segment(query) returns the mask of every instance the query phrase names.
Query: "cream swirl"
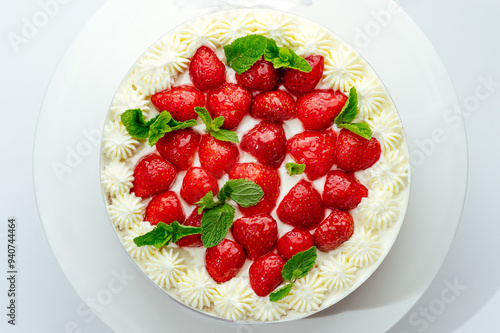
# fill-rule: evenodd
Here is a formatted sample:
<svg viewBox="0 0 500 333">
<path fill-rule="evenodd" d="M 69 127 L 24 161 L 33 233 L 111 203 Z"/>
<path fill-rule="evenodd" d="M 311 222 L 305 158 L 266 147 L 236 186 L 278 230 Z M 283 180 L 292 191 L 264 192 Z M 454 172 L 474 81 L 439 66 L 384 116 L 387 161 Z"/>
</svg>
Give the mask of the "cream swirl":
<svg viewBox="0 0 500 333">
<path fill-rule="evenodd" d="M 144 271 L 150 278 L 154 282 L 159 286 L 168 290 L 173 287 L 177 286 L 178 282 L 182 280 L 182 277 L 186 271 L 186 267 L 183 263 L 184 259 L 179 257 L 179 253 L 171 249 L 163 248 L 153 254 L 146 263 Z"/>
<path fill-rule="evenodd" d="M 271 302 L 268 297 L 261 297 L 255 296 L 252 305 L 252 309 L 251 316 L 255 319 L 261 321 L 272 321 L 279 320 L 283 316 L 284 316 L 289 308 L 288 304 L 285 300 L 281 300 L 276 302 Z"/>
<path fill-rule="evenodd" d="M 216 20 L 218 22 L 217 31 L 219 35 L 219 40 L 222 45 L 226 45 L 231 43 L 236 39 L 253 33 L 253 19 L 244 12 L 231 12 L 223 14 L 217 17 Z"/>
<path fill-rule="evenodd" d="M 122 160 L 127 158 L 133 155 L 139 142 L 130 135 L 127 131 L 124 125 L 119 120 L 115 120 L 108 123 L 104 128 L 103 141 L 102 147 L 104 152 L 106 156 L 112 160 Z"/>
<path fill-rule="evenodd" d="M 344 243 L 346 250 L 346 257 L 354 266 L 359 267 L 373 265 L 379 258 L 382 252 L 381 248 L 382 244 L 379 242 L 378 235 L 372 235 L 372 231 L 364 228 L 358 228 L 350 239 Z"/>
<path fill-rule="evenodd" d="M 142 246 L 138 247 L 134 242 L 135 238 L 143 235 L 151 231 L 153 228 L 148 222 L 142 221 L 137 225 L 133 225 L 131 230 L 130 228 L 126 234 L 123 238 L 123 243 L 124 247 L 131 257 L 138 260 L 143 260 L 147 259 L 153 255 L 157 252 L 156 248 L 152 246 Z"/>
<path fill-rule="evenodd" d="M 255 34 L 263 35 L 276 41 L 277 45 L 280 47 L 284 46 L 288 47 L 292 46 L 296 35 L 296 28 L 294 22 L 290 16 L 277 12 L 271 11 L 267 11 L 256 17 L 255 25 Z"/>
<path fill-rule="evenodd" d="M 398 118 L 397 118 L 395 110 L 387 111 L 389 110 L 385 110 L 381 112 L 380 117 L 374 117 L 370 119 L 367 119 L 367 124 L 371 127 L 374 138 L 375 137 L 378 139 L 381 145 L 384 152 L 396 149 L 403 140 L 403 129 L 401 124 Z"/>
<path fill-rule="evenodd" d="M 351 87 L 356 85 L 356 82 L 362 79 L 363 69 L 363 63 L 360 57 L 351 50 L 347 50 L 340 46 L 339 48 L 331 51 L 325 59 L 324 74 L 324 82 L 329 85 L 332 89 L 341 91 L 348 94 Z"/>
<path fill-rule="evenodd" d="M 104 169 L 101 173 L 101 181 L 104 187 L 105 192 L 113 196 L 129 192 L 133 185 L 134 176 L 132 171 L 125 163 L 115 160 L 114 160 L 107 164 Z"/>
<path fill-rule="evenodd" d="M 146 116 L 149 109 L 149 102 L 140 91 L 131 86 L 127 89 L 119 90 L 115 96 L 111 105 L 110 109 L 112 117 L 116 120 L 118 120 L 123 112 L 130 109 L 140 109 L 143 111 L 143 115 Z"/>
<path fill-rule="evenodd" d="M 217 294 L 215 294 L 214 299 L 215 310 L 221 317 L 235 321 L 246 319 L 251 312 L 252 309 L 253 295 L 252 291 L 248 288 L 249 282 L 247 278 L 239 277 L 238 278 L 234 278 L 229 281 L 219 285 L 217 288 Z"/>
<path fill-rule="evenodd" d="M 311 55 L 315 55 L 320 54 L 326 57 L 334 44 L 333 37 L 327 30 L 320 26 L 307 23 L 304 22 L 295 36 L 294 46 L 297 47 L 296 54 L 306 57 Z"/>
<path fill-rule="evenodd" d="M 329 291 L 340 292 L 348 289 L 355 281 L 357 268 L 353 266 L 350 262 L 346 260 L 345 255 L 340 253 L 334 257 L 330 255 L 330 256 L 319 265 L 320 270 L 319 275 L 323 280 L 324 285 Z"/>
<path fill-rule="evenodd" d="M 132 193 L 125 193 L 118 195 L 112 199 L 112 203 L 108 207 L 108 212 L 110 217 L 113 224 L 120 229 L 130 229 L 139 224 L 142 220 L 144 212 L 144 205 L 141 198 L 137 197 Z"/>
<path fill-rule="evenodd" d="M 386 96 L 385 90 L 378 80 L 371 77 L 365 77 L 361 82 L 356 84 L 357 94 L 358 92 L 358 104 L 360 112 L 357 117 L 365 120 L 370 118 L 381 113 L 386 103 Z"/>
<path fill-rule="evenodd" d="M 217 293 L 216 289 L 217 285 L 213 279 L 208 274 L 204 266 L 199 268 L 187 270 L 186 274 L 182 276 L 182 280 L 177 285 L 178 290 L 181 300 L 186 303 L 186 304 L 198 309 L 209 308 L 214 301 L 214 297 Z"/>
<path fill-rule="evenodd" d="M 406 155 L 400 154 L 399 150 L 392 150 L 382 155 L 379 161 L 371 168 L 365 171 L 364 172 L 369 174 L 368 183 L 369 187 L 383 191 L 387 191 L 396 194 L 400 192 L 404 187 L 405 189 L 408 179 L 408 165 Z"/>
<path fill-rule="evenodd" d="M 368 197 L 363 198 L 356 210 L 358 213 L 359 219 L 363 224 L 365 226 L 371 229 L 375 229 L 384 230 L 390 227 L 398 220 L 400 213 L 399 202 L 394 198 L 392 193 L 384 191 L 370 191 Z"/>
<path fill-rule="evenodd" d="M 323 278 L 321 278 L 317 272 L 310 272 L 307 276 L 296 281 L 287 299 L 291 309 L 295 310 L 298 312 L 310 312 L 318 309 L 326 297 L 325 293 L 327 290 L 323 283 Z"/>
<path fill-rule="evenodd" d="M 182 42 L 187 44 L 186 45 L 188 56 L 191 57 L 201 45 L 207 46 L 214 50 L 220 45 L 219 38 L 218 40 L 219 34 L 217 28 L 216 29 L 217 23 L 213 18 L 199 18 L 182 26 L 177 33 L 180 37 Z"/>
</svg>

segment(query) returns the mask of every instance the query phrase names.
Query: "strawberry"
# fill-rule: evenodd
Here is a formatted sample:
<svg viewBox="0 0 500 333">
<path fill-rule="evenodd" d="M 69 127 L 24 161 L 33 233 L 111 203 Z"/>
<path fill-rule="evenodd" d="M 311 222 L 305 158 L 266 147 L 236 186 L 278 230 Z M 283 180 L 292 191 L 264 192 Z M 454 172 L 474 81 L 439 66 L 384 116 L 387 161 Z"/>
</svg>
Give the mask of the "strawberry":
<svg viewBox="0 0 500 333">
<path fill-rule="evenodd" d="M 265 59 L 261 59 L 254 63 L 250 69 L 241 74 L 236 74 L 236 81 L 246 89 L 250 91 L 267 91 L 275 89 L 279 86 L 280 82 L 280 71 L 277 69 L 275 69 L 272 63 L 264 60 Z"/>
<path fill-rule="evenodd" d="M 203 246 L 201 239 L 201 234 L 195 234 L 193 235 L 185 236 L 177 241 L 176 244 L 181 247 L 199 247 Z M 182 224 L 183 225 L 188 226 L 199 227 L 201 226 L 202 214 L 198 214 L 198 208 L 196 207 L 191 214 Z"/>
<path fill-rule="evenodd" d="M 248 179 L 253 181 L 261 187 L 264 193 L 264 195 L 260 201 L 255 205 L 247 208 L 239 206 L 240 211 L 246 216 L 256 215 L 263 213 L 270 213 L 276 205 L 277 200 L 280 192 L 280 185 L 281 183 L 279 174 L 277 170 L 255 163 L 240 163 L 233 166 L 233 167 L 229 172 L 229 179 Z"/>
<path fill-rule="evenodd" d="M 218 89 L 208 92 L 207 97 L 207 109 L 213 118 L 224 116 L 225 120 L 221 128 L 232 130 L 236 129 L 242 120 L 250 111 L 252 99 L 252 95 L 240 85 L 236 84 L 228 83 Z"/>
<path fill-rule="evenodd" d="M 217 179 L 211 174 L 205 170 L 201 168 L 197 167 L 193 167 L 188 169 L 186 174 L 183 180 L 182 186 L 180 190 L 180 194 L 183 199 L 189 204 L 194 205 L 210 191 L 212 191 L 213 195 L 217 194 L 219 190 Z"/>
<path fill-rule="evenodd" d="M 311 92 L 316 86 L 320 80 L 323 74 L 324 62 L 324 57 L 320 55 L 312 55 L 304 59 L 309 63 L 312 68 L 311 72 L 304 72 L 294 69 L 289 68 L 285 70 L 283 77 L 283 84 L 288 91 L 294 95 L 299 96 Z"/>
<path fill-rule="evenodd" d="M 287 142 L 284 129 L 281 123 L 264 121 L 257 125 L 243 136 L 240 146 L 241 149 L 249 153 L 256 158 L 258 162 L 273 168 L 278 168 L 283 161 L 286 155 L 286 146 Z"/>
<path fill-rule="evenodd" d="M 369 168 L 379 160 L 381 153 L 381 146 L 377 139 L 373 137 L 369 140 L 365 139 L 358 135 L 346 129 L 341 129 L 336 145 L 336 154 L 337 164 L 339 168 L 349 173 L 351 173 Z"/>
<path fill-rule="evenodd" d="M 176 178 L 177 174 L 176 168 L 159 156 L 155 154 L 151 154 L 144 157 L 139 161 L 134 170 L 134 178 L 132 192 L 143 199 L 168 190 Z"/>
<path fill-rule="evenodd" d="M 182 224 L 185 220 L 185 216 L 182 205 L 175 192 L 171 191 L 166 191 L 168 192 L 163 192 L 153 197 L 146 207 L 145 220 L 151 223 L 151 225 L 155 225 L 161 222 L 168 224 L 170 224 L 175 221 L 177 221 Z"/>
<path fill-rule="evenodd" d="M 285 91 L 279 90 L 261 93 L 254 98 L 250 112 L 253 117 L 260 119 L 265 119 L 279 121 L 283 121 L 291 119 L 296 116 L 296 104 L 294 99 L 290 94 Z"/>
<path fill-rule="evenodd" d="M 304 164 L 306 165 L 305 173 L 310 180 L 314 180 L 325 175 L 332 167 L 335 163 L 335 146 L 337 135 L 330 128 L 329 130 L 320 132 L 304 132 L 297 134 L 288 140 L 287 145 L 287 151 L 297 163 Z"/>
<path fill-rule="evenodd" d="M 165 90 L 157 93 L 151 97 L 151 101 L 158 110 L 159 111 L 168 111 L 175 120 L 183 122 L 192 119 L 197 119 L 198 115 L 194 112 L 194 107 L 205 107 L 205 95 L 200 91 L 191 85 L 180 85 L 182 86 L 177 86 L 169 90 Z"/>
<path fill-rule="evenodd" d="M 336 248 L 349 239 L 352 235 L 354 231 L 354 222 L 351 213 L 339 210 L 333 210 L 329 216 L 323 221 L 319 225 L 314 232 L 313 237 L 317 248 L 321 251 L 327 252 Z"/>
<path fill-rule="evenodd" d="M 193 163 L 196 152 L 198 148 L 201 136 L 198 132 L 190 128 L 189 128 L 166 133 L 156 144 L 156 148 L 161 156 L 180 170 L 187 170 Z"/>
<path fill-rule="evenodd" d="M 231 229 L 233 237 L 245 250 L 247 257 L 252 260 L 256 259 L 271 251 L 274 247 L 278 239 L 278 230 L 277 223 L 271 215 L 264 214 L 247 217 L 243 217 L 235 221 L 234 222 Z"/>
<path fill-rule="evenodd" d="M 216 246 L 207 249 L 205 257 L 206 268 L 210 276 L 218 283 L 222 283 L 230 280 L 240 271 L 246 259 L 244 249 L 238 243 L 227 239 L 224 240 Z"/>
<path fill-rule="evenodd" d="M 329 171 L 327 175 L 324 187 L 323 196 L 323 201 L 325 206 L 342 210 L 350 210 L 356 208 L 363 198 L 368 196 L 368 191 L 365 186 L 358 182 L 354 175 L 346 173 L 340 170 Z"/>
<path fill-rule="evenodd" d="M 205 91 L 219 88 L 226 82 L 225 67 L 224 63 L 219 59 L 213 50 L 206 46 L 201 46 L 196 51 L 191 61 L 189 68 L 189 73 L 192 81 L 195 87 L 200 90 Z"/>
<path fill-rule="evenodd" d="M 324 130 L 331 126 L 334 122 L 335 118 L 339 115 L 347 100 L 347 97 L 339 91 L 329 90 L 315 90 L 298 98 L 296 106 L 297 108 L 297 116 L 306 130 Z"/>
<path fill-rule="evenodd" d="M 282 222 L 309 230 L 314 228 L 324 219 L 324 208 L 321 196 L 311 183 L 301 179 L 286 195 L 278 206 L 277 213 L 278 217 Z"/>
<path fill-rule="evenodd" d="M 284 234 L 278 241 L 277 245 L 277 249 L 281 256 L 287 260 L 289 260 L 297 253 L 305 251 L 314 246 L 314 241 L 312 236 L 310 232 L 301 228 L 295 228 L 290 231 Z"/>
<path fill-rule="evenodd" d="M 208 171 L 217 178 L 221 178 L 224 173 L 228 172 L 231 168 L 239 159 L 239 152 L 238 147 L 236 144 L 229 142 L 217 140 L 210 135 L 208 134 L 202 136 L 202 137 L 199 149 L 199 159 L 202 168 Z"/>
<path fill-rule="evenodd" d="M 283 282 L 282 272 L 283 268 L 286 263 L 277 253 L 270 253 L 253 262 L 249 269 L 249 277 L 250 285 L 256 294 L 261 297 L 267 296 Z"/>
</svg>

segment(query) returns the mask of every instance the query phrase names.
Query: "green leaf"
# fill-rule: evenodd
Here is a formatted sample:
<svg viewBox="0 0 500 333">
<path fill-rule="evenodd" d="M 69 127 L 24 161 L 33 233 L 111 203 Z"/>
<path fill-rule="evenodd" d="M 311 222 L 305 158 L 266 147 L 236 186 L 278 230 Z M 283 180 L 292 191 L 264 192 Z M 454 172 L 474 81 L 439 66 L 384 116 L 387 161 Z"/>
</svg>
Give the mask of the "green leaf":
<svg viewBox="0 0 500 333">
<path fill-rule="evenodd" d="M 151 124 L 156 120 L 157 116 L 148 122 L 145 121 L 142 111 L 139 109 L 130 109 L 122 113 L 120 117 L 123 124 L 130 135 L 135 138 L 140 139 L 147 139 L 149 135 L 149 128 Z"/>
<path fill-rule="evenodd" d="M 224 204 L 208 210 L 203 213 L 201 224 L 202 230 L 202 239 L 203 245 L 207 248 L 213 247 L 217 245 L 224 239 L 233 223 L 235 212 L 235 208 L 228 204 Z"/>
<path fill-rule="evenodd" d="M 305 72 L 310 72 L 312 69 L 308 62 L 304 58 L 299 56 L 292 50 L 288 48 L 284 47 L 279 48 L 274 40 L 268 38 L 268 41 L 264 56 L 264 60 L 272 62 L 275 68 L 290 68 L 299 70 Z"/>
<path fill-rule="evenodd" d="M 223 141 L 237 143 L 239 143 L 239 139 L 236 133 L 233 131 L 228 130 L 224 129 L 220 129 L 216 131 L 211 131 L 209 132 L 211 136 L 218 140 Z"/>
<path fill-rule="evenodd" d="M 249 69 L 255 62 L 259 60 L 264 53 L 267 45 L 267 38 L 260 35 L 249 35 L 237 39 L 228 45 L 224 46 L 225 55 L 227 60 L 228 66 L 235 70 L 239 74 L 241 74 Z"/>
<path fill-rule="evenodd" d="M 271 59 L 279 58 L 279 55 L 280 49 L 277 45 L 275 41 L 273 39 L 267 38 L 267 42 L 266 47 L 264 54 L 264 59 L 267 61 L 271 61 Z"/>
<path fill-rule="evenodd" d="M 284 298 L 289 294 L 292 289 L 294 283 L 292 282 L 290 283 L 289 283 L 283 287 L 273 292 L 269 295 L 269 300 L 272 302 L 276 302 L 283 299 Z"/>
<path fill-rule="evenodd" d="M 199 215 L 204 210 L 212 209 L 213 208 L 222 205 L 224 200 L 220 200 L 223 202 L 215 202 L 214 200 L 213 193 L 214 192 L 210 191 L 200 200 L 195 204 L 199 206 L 198 211 Z"/>
<path fill-rule="evenodd" d="M 298 56 L 293 50 L 290 50 L 290 51 L 292 55 L 291 59 L 290 59 L 288 68 L 290 68 L 298 70 L 304 72 L 311 72 L 312 68 L 306 60 L 302 57 Z"/>
<path fill-rule="evenodd" d="M 169 124 L 172 119 L 170 112 L 162 112 L 157 118 L 155 122 L 150 126 L 149 131 L 149 137 L 148 142 L 150 146 L 154 146 L 165 134 L 172 131 L 172 129 Z"/>
<path fill-rule="evenodd" d="M 264 194 L 264 193 L 261 187 L 253 181 L 245 179 L 233 179 L 227 181 L 218 193 L 222 193 L 219 198 L 225 197 L 229 197 L 238 204 L 243 207 L 248 207 L 252 206 L 256 204 L 260 201 Z"/>
<path fill-rule="evenodd" d="M 215 118 L 212 123 L 210 132 L 211 131 L 218 131 L 223 124 L 225 120 L 226 119 L 222 116 L 218 116 L 220 117 Z"/>
<path fill-rule="evenodd" d="M 367 123 L 363 122 L 361 123 L 342 124 L 336 125 L 340 128 L 344 128 L 368 140 L 370 140 L 372 136 L 372 132 L 370 127 Z"/>
<path fill-rule="evenodd" d="M 289 163 L 286 164 L 286 169 L 289 175 L 291 176 L 298 175 L 302 174 L 305 170 L 306 166 L 305 164 Z"/>
<path fill-rule="evenodd" d="M 282 270 L 282 276 L 285 281 L 290 281 L 307 276 L 308 272 L 313 268 L 315 261 L 317 257 L 316 247 L 314 246 L 309 249 L 305 251 L 298 253 L 291 258 L 284 266 Z"/>
<path fill-rule="evenodd" d="M 180 224 L 180 223 L 176 221 L 169 225 L 172 228 L 173 232 L 172 238 L 172 242 L 176 242 L 183 237 L 195 234 L 199 234 L 202 232 L 202 228 L 200 227 L 186 226 Z"/>
<path fill-rule="evenodd" d="M 179 122 L 172 118 L 169 123 L 169 124 L 172 129 L 172 131 L 175 131 L 191 127 L 198 125 L 196 119 L 192 119 L 184 122 Z"/>
<path fill-rule="evenodd" d="M 207 132 L 210 131 L 212 120 L 210 114 L 206 108 L 200 107 L 195 107 L 194 109 L 197 114 L 198 114 L 200 118 L 206 126 Z"/>
<path fill-rule="evenodd" d="M 143 246 L 153 246 L 157 248 L 161 248 L 161 247 L 169 244 L 172 237 L 172 227 L 160 221 L 157 226 L 151 231 L 141 236 L 134 238 L 134 242 L 138 247 Z"/>
<path fill-rule="evenodd" d="M 358 106 L 358 98 L 356 88 L 352 87 L 350 90 L 348 99 L 345 104 L 341 111 L 334 121 L 337 125 L 345 123 L 349 123 L 353 121 L 357 115 L 359 111 Z"/>
</svg>

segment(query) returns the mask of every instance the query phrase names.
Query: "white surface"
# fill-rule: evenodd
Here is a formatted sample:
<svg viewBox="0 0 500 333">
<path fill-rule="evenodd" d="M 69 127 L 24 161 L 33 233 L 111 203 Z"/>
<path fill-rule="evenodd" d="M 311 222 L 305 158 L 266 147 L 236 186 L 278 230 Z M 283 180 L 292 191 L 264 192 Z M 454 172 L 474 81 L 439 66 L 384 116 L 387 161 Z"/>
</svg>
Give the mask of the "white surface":
<svg viewBox="0 0 500 333">
<path fill-rule="evenodd" d="M 36 116 L 45 87 L 58 59 L 76 32 L 98 6 L 101 1 L 68 3 L 27 45 L 22 45 L 19 54 L 14 54 L 6 39 L 2 39 L 2 63 L 10 65 L 2 71 L 9 80 L 2 80 L 2 93 L 6 111 L 2 115 L 6 123 L 17 123 L 23 120 L 23 126 L 9 126 L 2 133 L 4 140 L 15 138 L 16 145 L 7 147 L 8 163 L 2 163 L 2 173 L 18 177 L 5 177 L 1 186 L 2 218 L 15 215 L 21 223 L 19 228 L 20 292 L 19 326 L 11 331 L 63 332 L 68 331 L 107 332 L 108 330 L 87 312 L 76 313 L 80 302 L 62 275 L 49 250 L 36 215 L 31 184 L 31 149 Z M 499 158 L 490 154 L 500 147 L 498 136 L 484 130 L 485 122 L 498 123 L 499 92 L 496 86 L 490 97 L 480 101 L 479 107 L 466 118 L 470 147 L 470 168 L 469 189 L 463 219 L 454 245 L 440 273 L 429 290 L 411 313 L 423 307 L 439 303 L 438 298 L 445 287 L 445 280 L 452 281 L 456 279 L 468 287 L 438 315 L 429 318 L 427 332 L 449 332 L 458 329 L 462 332 L 493 330 L 496 318 L 492 315 L 499 305 L 498 286 L 499 269 L 494 260 L 500 248 L 496 239 L 500 227 L 493 223 L 496 193 L 499 183 L 495 170 L 499 165 Z M 491 42 L 500 28 L 495 16 L 499 6 L 491 1 L 468 2 L 464 1 L 443 1 L 438 4 L 428 1 L 408 1 L 401 3 L 428 34 L 447 66 L 462 101 L 468 101 L 480 84 L 479 77 L 491 75 L 495 81 L 500 79 L 497 63 L 499 53 L 498 44 Z M 26 1 L 7 4 L 4 0 L 1 10 L 3 23 L 2 37 L 11 31 L 19 32 L 23 17 L 32 15 L 40 9 L 35 1 Z M 395 327 L 394 332 L 416 332 L 424 326 L 412 326 L 406 317 Z"/>
</svg>

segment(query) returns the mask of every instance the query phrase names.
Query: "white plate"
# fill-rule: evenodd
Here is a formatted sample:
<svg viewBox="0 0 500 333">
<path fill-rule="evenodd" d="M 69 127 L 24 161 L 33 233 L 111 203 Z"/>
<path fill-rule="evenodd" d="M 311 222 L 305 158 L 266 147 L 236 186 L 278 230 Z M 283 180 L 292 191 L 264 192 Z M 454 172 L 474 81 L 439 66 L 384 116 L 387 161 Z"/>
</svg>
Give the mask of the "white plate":
<svg viewBox="0 0 500 333">
<path fill-rule="evenodd" d="M 201 315 L 179 305 L 158 289 L 136 268 L 115 236 L 102 200 L 99 170 L 99 146 L 104 118 L 116 88 L 132 64 L 149 45 L 177 25 L 194 17 L 214 11 L 215 7 L 178 7 L 183 1 L 150 0 L 146 1 L 115 0 L 107 3 L 79 35 L 61 62 L 53 77 L 40 114 L 35 145 L 34 167 L 35 189 L 40 215 L 51 246 L 63 270 L 77 292 L 111 328 L 119 332 L 188 331 L 202 330 L 206 332 L 271 332 L 279 328 L 290 332 L 327 331 L 334 327 L 337 332 L 382 332 L 387 330 L 405 314 L 423 293 L 440 267 L 453 238 L 460 218 L 465 192 L 467 169 L 467 154 L 465 132 L 460 115 L 451 113 L 458 102 L 448 77 L 434 50 L 423 34 L 403 12 L 395 12 L 393 2 L 368 0 L 352 2 L 343 0 L 320 0 L 309 6 L 300 4 L 308 1 L 279 1 L 289 11 L 322 24 L 355 46 L 382 78 L 401 115 L 413 159 L 411 196 L 407 216 L 397 241 L 384 262 L 371 278 L 347 298 L 329 309 L 301 321 L 261 326 L 234 325 Z"/>
</svg>

